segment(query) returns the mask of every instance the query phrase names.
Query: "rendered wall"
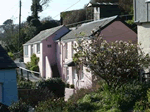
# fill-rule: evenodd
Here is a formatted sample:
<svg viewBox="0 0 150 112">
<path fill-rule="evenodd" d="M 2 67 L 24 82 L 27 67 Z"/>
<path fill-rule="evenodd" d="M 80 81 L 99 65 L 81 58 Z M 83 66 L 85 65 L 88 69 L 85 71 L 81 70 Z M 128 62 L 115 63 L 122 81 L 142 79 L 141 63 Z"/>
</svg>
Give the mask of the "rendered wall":
<svg viewBox="0 0 150 112">
<path fill-rule="evenodd" d="M 16 74 L 16 70 L 14 69 L 8 70 L 4 69 L 6 70 L 0 70 L 0 78 L 1 76 L 0 81 L 0 83 L 4 84 L 1 86 L 3 86 L 2 91 L 2 103 L 9 106 L 9 104 L 10 106 L 12 102 L 16 102 L 18 99 L 18 94 L 17 85 Z"/>
<path fill-rule="evenodd" d="M 144 23 L 140 25 L 138 25 L 138 44 L 142 43 L 141 44 L 140 48 L 141 47 L 145 53 L 149 53 L 150 55 L 150 23 Z"/>
</svg>

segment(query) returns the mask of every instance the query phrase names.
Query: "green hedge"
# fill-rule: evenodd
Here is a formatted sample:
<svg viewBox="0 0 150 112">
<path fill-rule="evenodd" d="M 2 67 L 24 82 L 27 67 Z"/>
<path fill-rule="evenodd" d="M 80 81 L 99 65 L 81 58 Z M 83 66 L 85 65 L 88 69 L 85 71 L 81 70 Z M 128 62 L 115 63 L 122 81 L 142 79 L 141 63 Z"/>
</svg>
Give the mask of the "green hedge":
<svg viewBox="0 0 150 112">
<path fill-rule="evenodd" d="M 57 97 L 64 97 L 65 93 L 65 83 L 59 78 L 50 78 L 50 79 L 43 81 L 39 82 L 38 89 L 44 88 L 48 88 L 47 89 L 51 91 L 49 92 L 51 92 Z"/>
</svg>

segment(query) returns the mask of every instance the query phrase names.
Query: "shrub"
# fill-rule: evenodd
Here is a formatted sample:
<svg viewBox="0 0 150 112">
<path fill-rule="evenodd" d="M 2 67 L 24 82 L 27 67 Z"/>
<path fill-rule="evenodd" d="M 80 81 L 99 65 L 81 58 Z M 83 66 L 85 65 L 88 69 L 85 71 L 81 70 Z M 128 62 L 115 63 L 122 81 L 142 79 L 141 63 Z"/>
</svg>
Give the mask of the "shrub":
<svg viewBox="0 0 150 112">
<path fill-rule="evenodd" d="M 74 85 L 72 84 L 69 86 L 72 88 L 74 88 Z"/>
<path fill-rule="evenodd" d="M 34 107 L 39 104 L 38 103 L 38 102 L 47 100 L 48 99 L 53 97 L 53 95 L 49 90 L 45 89 L 30 89 L 26 90 L 28 89 L 22 90 L 23 89 L 19 90 L 18 89 L 18 94 L 20 99 L 21 97 L 22 101 L 31 106 Z"/>
<path fill-rule="evenodd" d="M 10 112 L 7 105 L 5 105 L 1 103 L 0 104 L 0 112 Z"/>
<path fill-rule="evenodd" d="M 33 82 L 29 81 L 18 81 L 17 85 L 18 87 L 18 88 L 31 89 L 33 86 Z"/>
<path fill-rule="evenodd" d="M 8 52 L 9 57 L 13 60 L 15 60 L 14 54 L 12 52 Z"/>
<path fill-rule="evenodd" d="M 127 43 L 127 42 L 120 41 L 112 42 L 109 43 L 97 34 L 98 36 L 97 38 L 92 38 L 89 40 L 84 39 L 80 39 L 77 41 L 77 45 L 73 48 L 76 50 L 76 53 L 73 58 L 74 62 L 76 63 L 77 71 L 79 71 L 82 65 L 86 67 L 87 67 L 87 71 L 91 70 L 93 74 L 105 80 L 109 87 L 114 89 L 119 85 L 125 84 L 129 80 L 133 80 L 138 78 L 139 76 L 139 70 L 148 68 L 150 60 L 149 54 L 145 54 L 139 46 L 130 42 Z"/>
<path fill-rule="evenodd" d="M 59 98 L 58 99 L 52 98 L 50 99 L 49 99 L 45 101 L 39 102 L 38 106 L 36 107 L 35 112 L 62 112 L 64 107 L 65 107 L 66 104 L 64 100 Z"/>
<path fill-rule="evenodd" d="M 34 71 L 39 72 L 39 65 L 38 67 L 39 58 L 35 55 L 37 54 L 32 54 L 31 58 L 31 62 L 27 62 L 26 65 L 27 69 Z M 40 76 L 39 75 L 35 73 L 36 76 Z"/>
<path fill-rule="evenodd" d="M 66 87 L 69 88 L 70 84 L 68 83 L 67 82 Z"/>
<path fill-rule="evenodd" d="M 51 78 L 49 79 L 44 81 L 40 81 L 38 87 L 39 89 L 44 88 L 46 88 L 51 92 L 57 97 L 64 97 L 65 91 L 65 83 L 59 78 Z"/>
<path fill-rule="evenodd" d="M 29 108 L 29 107 L 26 103 L 22 102 L 22 100 L 17 101 L 19 102 L 14 103 L 13 102 L 11 106 L 9 106 L 9 108 L 10 112 L 28 112 Z"/>
</svg>

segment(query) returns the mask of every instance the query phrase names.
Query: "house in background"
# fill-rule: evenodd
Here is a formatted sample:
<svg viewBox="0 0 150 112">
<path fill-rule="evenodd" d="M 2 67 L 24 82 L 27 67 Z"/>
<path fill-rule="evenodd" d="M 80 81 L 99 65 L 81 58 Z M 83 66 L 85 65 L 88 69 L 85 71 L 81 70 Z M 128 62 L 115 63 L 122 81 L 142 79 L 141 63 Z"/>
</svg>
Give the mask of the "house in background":
<svg viewBox="0 0 150 112">
<path fill-rule="evenodd" d="M 57 64 L 57 60 L 59 60 L 56 56 L 57 52 L 59 55 L 59 51 L 57 49 L 57 42 L 56 44 L 55 40 L 60 38 L 62 36 L 69 32 L 70 30 L 66 27 L 62 25 L 63 26 L 60 26 L 49 29 L 42 31 L 41 32 L 26 43 L 23 45 L 24 51 L 24 63 L 30 62 L 31 61 L 30 59 L 32 54 L 35 53 L 38 58 L 39 56 L 39 68 L 41 75 L 41 77 L 48 79 L 49 78 L 59 76 L 59 74 Z"/>
<path fill-rule="evenodd" d="M 62 57 L 59 59 L 63 60 L 61 62 L 62 67 L 61 71 L 62 77 L 67 82 L 74 85 L 79 88 L 91 86 L 93 81 L 93 77 L 91 73 L 86 71 L 86 67 L 81 67 L 81 69 L 79 72 L 79 80 L 77 76 L 75 64 L 73 63 L 72 59 L 75 52 L 73 49 L 73 45 L 76 43 L 76 39 L 79 38 L 85 38 L 89 39 L 94 36 L 94 34 L 98 32 L 103 38 L 109 42 L 113 42 L 117 40 L 128 41 L 132 41 L 133 43 L 137 43 L 137 35 L 133 30 L 128 27 L 124 21 L 120 20 L 121 19 L 117 16 L 113 16 L 108 18 L 102 19 L 95 21 L 83 24 L 81 26 L 74 29 L 61 38 L 60 39 L 58 43 L 59 44 L 61 45 Z M 80 83 L 77 83 L 78 82 Z"/>
<path fill-rule="evenodd" d="M 18 99 L 17 81 L 16 76 L 17 78 L 16 74 L 16 70 L 17 66 L 16 65 L 7 54 L 7 52 L 3 49 L 1 45 L 0 46 L 0 102 L 4 104 L 9 106 L 9 104 L 10 106 L 12 102 L 16 102 Z"/>
<path fill-rule="evenodd" d="M 87 5 L 87 7 L 92 7 L 94 10 L 94 20 L 98 20 L 103 18 L 110 17 L 116 15 L 120 15 L 121 13 L 121 11 L 119 7 L 119 3 L 117 2 L 113 3 L 107 2 L 100 2 L 102 3 L 96 2 L 89 2 Z"/>
<path fill-rule="evenodd" d="M 136 0 L 132 1 L 134 2 L 134 20 L 137 25 L 138 39 L 138 43 L 140 44 L 141 42 L 141 47 L 145 53 L 150 53 L 150 0 Z"/>
</svg>

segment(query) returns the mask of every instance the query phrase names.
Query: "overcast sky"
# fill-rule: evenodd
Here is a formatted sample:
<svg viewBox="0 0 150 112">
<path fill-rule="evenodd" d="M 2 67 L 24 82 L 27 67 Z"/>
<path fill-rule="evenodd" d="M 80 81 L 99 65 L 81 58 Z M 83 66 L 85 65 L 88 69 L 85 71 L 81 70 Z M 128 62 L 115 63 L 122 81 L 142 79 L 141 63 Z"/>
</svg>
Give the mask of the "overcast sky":
<svg viewBox="0 0 150 112">
<path fill-rule="evenodd" d="M 54 19 L 59 20 L 60 18 L 60 12 L 65 11 L 68 7 L 69 9 L 66 11 L 71 10 L 73 10 L 83 8 L 85 4 L 86 4 L 91 0 L 51 0 L 48 7 L 45 9 L 44 7 L 44 11 L 39 14 L 39 15 L 41 19 L 45 17 L 50 16 Z M 0 4 L 0 25 L 3 24 L 4 21 L 8 19 L 12 19 L 16 25 L 17 23 L 18 25 L 19 9 L 19 0 L 3 0 Z M 22 21 L 26 21 L 26 18 L 30 15 L 31 15 L 30 7 L 32 2 L 32 0 L 22 0 Z M 71 8 L 69 8 L 70 6 Z M 76 3 L 78 4 L 75 4 Z M 73 5 L 75 6 L 72 6 Z"/>
</svg>

